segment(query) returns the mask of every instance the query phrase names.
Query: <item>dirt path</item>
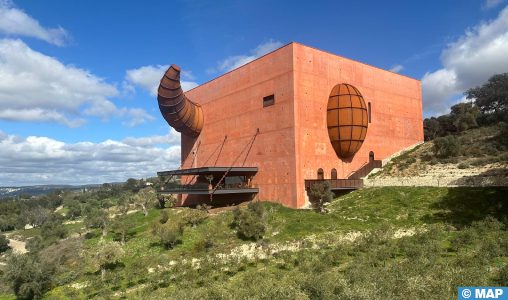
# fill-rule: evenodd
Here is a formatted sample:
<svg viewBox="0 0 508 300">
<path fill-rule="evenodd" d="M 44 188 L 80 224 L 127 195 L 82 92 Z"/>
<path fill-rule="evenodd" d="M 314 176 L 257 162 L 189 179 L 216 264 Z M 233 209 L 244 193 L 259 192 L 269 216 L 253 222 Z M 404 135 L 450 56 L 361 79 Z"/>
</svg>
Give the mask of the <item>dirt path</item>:
<svg viewBox="0 0 508 300">
<path fill-rule="evenodd" d="M 13 249 L 13 253 L 14 252 L 23 254 L 29 251 L 26 250 L 26 244 L 25 242 L 9 238 L 8 237 L 9 242 L 9 246 Z"/>
</svg>

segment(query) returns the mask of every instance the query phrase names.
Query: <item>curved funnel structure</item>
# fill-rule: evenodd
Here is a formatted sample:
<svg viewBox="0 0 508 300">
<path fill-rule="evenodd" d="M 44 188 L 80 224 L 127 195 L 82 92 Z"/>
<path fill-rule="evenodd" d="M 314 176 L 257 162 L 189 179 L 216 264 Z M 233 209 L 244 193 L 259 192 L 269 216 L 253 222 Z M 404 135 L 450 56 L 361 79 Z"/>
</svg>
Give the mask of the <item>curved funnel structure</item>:
<svg viewBox="0 0 508 300">
<path fill-rule="evenodd" d="M 158 102 L 161 113 L 168 124 L 180 133 L 193 137 L 197 137 L 200 133 L 204 122 L 204 118 L 201 106 L 189 100 L 185 95 L 180 84 L 180 67 L 173 64 L 166 72 L 162 78 L 158 90 Z"/>
</svg>

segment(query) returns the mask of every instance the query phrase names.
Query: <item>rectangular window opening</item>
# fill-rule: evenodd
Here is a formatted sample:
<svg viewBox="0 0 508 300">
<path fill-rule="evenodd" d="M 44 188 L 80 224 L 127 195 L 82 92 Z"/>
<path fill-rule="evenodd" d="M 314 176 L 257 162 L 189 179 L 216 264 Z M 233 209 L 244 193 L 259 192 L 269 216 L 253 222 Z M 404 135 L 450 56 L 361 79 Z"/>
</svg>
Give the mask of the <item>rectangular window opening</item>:
<svg viewBox="0 0 508 300">
<path fill-rule="evenodd" d="M 265 107 L 269 106 L 274 105 L 275 99 L 274 94 L 264 97 L 263 98 L 263 107 Z"/>
<path fill-rule="evenodd" d="M 368 102 L 368 123 L 371 123 L 371 104 L 372 103 Z"/>
</svg>

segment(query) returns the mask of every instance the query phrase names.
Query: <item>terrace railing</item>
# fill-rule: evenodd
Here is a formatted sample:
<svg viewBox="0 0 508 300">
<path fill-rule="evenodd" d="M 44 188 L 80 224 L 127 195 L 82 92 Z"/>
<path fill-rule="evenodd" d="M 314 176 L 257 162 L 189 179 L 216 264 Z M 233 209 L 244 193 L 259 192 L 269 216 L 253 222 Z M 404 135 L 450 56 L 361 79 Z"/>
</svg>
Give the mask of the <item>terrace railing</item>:
<svg viewBox="0 0 508 300">
<path fill-rule="evenodd" d="M 312 185 L 327 181 L 330 185 L 331 190 L 342 190 L 355 189 L 362 188 L 363 186 L 363 180 L 359 179 L 322 179 L 324 180 L 318 179 L 313 179 L 309 180 L 305 180 L 305 188 L 306 190 L 310 189 Z"/>
</svg>

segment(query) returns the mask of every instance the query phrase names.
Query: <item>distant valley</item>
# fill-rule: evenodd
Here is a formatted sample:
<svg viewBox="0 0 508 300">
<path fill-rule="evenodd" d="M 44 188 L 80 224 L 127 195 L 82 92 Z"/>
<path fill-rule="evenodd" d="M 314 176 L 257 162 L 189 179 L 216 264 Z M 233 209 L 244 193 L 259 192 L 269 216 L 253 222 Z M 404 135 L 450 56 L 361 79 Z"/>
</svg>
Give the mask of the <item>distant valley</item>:
<svg viewBox="0 0 508 300">
<path fill-rule="evenodd" d="M 88 185 L 42 185 L 10 187 L 0 187 L 0 198 L 13 197 L 24 195 L 38 196 L 50 193 L 56 190 L 80 190 L 85 189 L 96 188 L 102 186 L 99 184 L 90 184 Z"/>
</svg>

